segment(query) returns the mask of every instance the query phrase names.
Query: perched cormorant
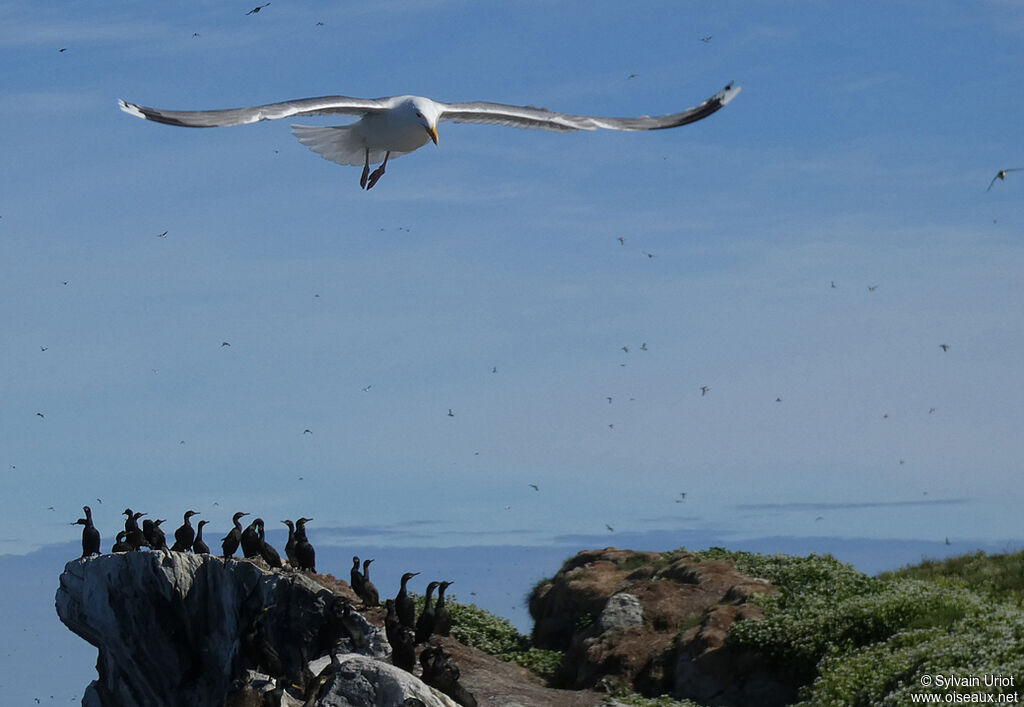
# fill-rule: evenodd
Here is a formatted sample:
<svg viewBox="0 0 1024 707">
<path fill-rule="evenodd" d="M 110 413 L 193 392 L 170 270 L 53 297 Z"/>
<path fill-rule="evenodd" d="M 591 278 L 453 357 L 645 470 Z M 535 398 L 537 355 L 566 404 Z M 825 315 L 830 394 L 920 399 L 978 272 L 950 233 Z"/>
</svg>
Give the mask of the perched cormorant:
<svg viewBox="0 0 1024 707">
<path fill-rule="evenodd" d="M 252 521 L 245 529 L 242 533 L 240 540 L 243 558 L 248 558 L 260 555 L 262 544 L 259 537 L 258 524 L 263 521 L 258 518 Z"/>
<path fill-rule="evenodd" d="M 133 549 L 131 545 L 126 540 L 128 534 L 124 531 L 118 531 L 115 541 L 110 552 L 116 553 L 117 552 L 127 552 Z"/>
<path fill-rule="evenodd" d="M 239 547 L 241 536 L 243 531 L 240 522 L 241 517 L 248 515 L 246 512 L 237 512 L 232 516 L 233 527 L 229 532 L 222 540 L 222 552 L 225 559 L 232 556 Z"/>
<path fill-rule="evenodd" d="M 372 607 L 377 607 L 380 603 L 378 590 L 370 580 L 368 571 L 369 565 L 375 559 L 368 559 L 363 561 L 362 584 L 363 584 L 361 597 L 365 606 Z"/>
<path fill-rule="evenodd" d="M 139 526 L 138 521 L 146 513 L 134 513 L 130 508 L 126 508 L 123 513 L 126 517 L 125 524 L 126 542 L 131 546 L 132 550 L 137 550 L 144 546 L 148 547 L 149 543 Z"/>
<path fill-rule="evenodd" d="M 395 638 L 390 644 L 392 649 L 392 664 L 412 674 L 416 663 L 414 631 L 410 628 L 404 626 L 400 626 L 397 631 Z"/>
<path fill-rule="evenodd" d="M 464 707 L 477 707 L 477 702 L 474 696 L 459 683 L 460 672 L 457 666 L 451 662 L 440 645 L 432 645 L 421 652 L 419 659 L 422 669 L 422 679 L 424 683 L 439 690 Z"/>
<path fill-rule="evenodd" d="M 208 524 L 209 521 L 205 520 L 200 520 L 197 525 L 195 538 L 192 544 L 192 551 L 196 554 L 210 554 L 210 549 L 202 537 L 202 530 L 204 525 Z"/>
<path fill-rule="evenodd" d="M 357 614 L 354 611 L 350 602 L 344 598 L 340 600 L 342 610 L 341 623 L 347 633 L 351 639 L 353 649 L 358 651 L 367 649 L 368 645 L 366 639 L 363 627 L 356 618 Z"/>
<path fill-rule="evenodd" d="M 316 572 L 315 563 L 315 550 L 309 541 L 306 535 L 305 524 L 314 519 L 302 517 L 296 521 L 295 536 L 295 545 L 293 550 L 295 554 L 299 569 L 308 570 L 314 573 Z"/>
<path fill-rule="evenodd" d="M 149 541 L 151 549 L 155 551 L 162 550 L 168 550 L 165 534 L 159 526 L 166 520 L 164 519 L 159 519 L 152 522 L 150 526 Z"/>
<path fill-rule="evenodd" d="M 408 572 L 403 574 L 401 578 L 400 589 L 394 600 L 396 611 L 401 624 L 410 628 L 415 628 L 415 604 L 413 599 L 408 595 L 407 588 L 407 581 L 420 573 L 412 573 Z"/>
<path fill-rule="evenodd" d="M 419 644 L 428 640 L 433 633 L 435 626 L 435 613 L 432 604 L 432 596 L 434 591 L 441 583 L 433 580 L 427 585 L 424 603 L 424 607 L 416 622 L 415 643 Z"/>
<path fill-rule="evenodd" d="M 263 634 L 264 608 L 253 620 L 248 629 L 241 637 L 240 646 L 245 657 L 253 669 L 262 671 L 274 678 L 281 678 L 284 674 L 284 668 L 278 653 L 275 648 L 271 645 Z"/>
<path fill-rule="evenodd" d="M 191 510 L 184 512 L 184 517 L 183 524 L 178 528 L 174 532 L 175 541 L 170 550 L 180 552 L 186 552 L 191 549 L 195 538 L 195 531 L 190 522 L 191 517 L 198 514 L 197 512 Z"/>
<path fill-rule="evenodd" d="M 283 566 L 279 553 L 268 543 L 265 540 L 265 534 L 264 521 L 258 517 L 254 522 L 257 527 L 260 544 L 260 555 L 269 566 L 273 568 L 282 568 Z"/>
<path fill-rule="evenodd" d="M 453 583 L 449 581 L 443 581 L 439 583 L 438 594 L 434 607 L 435 622 L 434 633 L 441 636 L 450 636 L 452 621 L 451 615 L 446 605 L 444 593 L 448 586 Z"/>
<path fill-rule="evenodd" d="M 363 595 L 363 586 L 364 582 L 362 574 L 360 572 L 360 558 L 357 556 L 353 556 L 352 560 L 353 564 L 350 570 L 350 586 L 356 596 L 362 599 Z"/>
<path fill-rule="evenodd" d="M 101 554 L 100 547 L 101 540 L 99 532 L 95 527 L 93 523 L 91 510 L 89 506 L 83 506 L 83 510 L 85 514 L 85 518 L 76 520 L 75 524 L 83 525 L 82 538 L 82 558 L 89 557 L 95 554 Z"/>
<path fill-rule="evenodd" d="M 389 598 L 385 602 L 385 607 L 386 613 L 384 623 L 387 640 L 393 647 L 397 639 L 398 631 L 402 626 L 397 615 L 394 600 Z"/>
<path fill-rule="evenodd" d="M 294 553 L 295 538 L 294 525 L 291 520 L 280 521 L 288 527 L 288 539 L 285 546 L 285 553 L 289 564 L 293 567 L 297 567 L 298 563 Z"/>
</svg>

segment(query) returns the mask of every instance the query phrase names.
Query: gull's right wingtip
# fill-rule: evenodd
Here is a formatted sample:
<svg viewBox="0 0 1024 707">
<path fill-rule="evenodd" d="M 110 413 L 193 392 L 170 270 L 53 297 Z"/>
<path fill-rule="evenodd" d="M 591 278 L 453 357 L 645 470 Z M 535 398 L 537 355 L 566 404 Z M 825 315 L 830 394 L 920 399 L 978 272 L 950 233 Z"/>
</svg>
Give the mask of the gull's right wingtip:
<svg viewBox="0 0 1024 707">
<path fill-rule="evenodd" d="M 145 115 L 137 105 L 127 102 L 121 99 L 118 99 L 118 104 L 121 110 L 131 115 L 145 119 Z"/>
</svg>

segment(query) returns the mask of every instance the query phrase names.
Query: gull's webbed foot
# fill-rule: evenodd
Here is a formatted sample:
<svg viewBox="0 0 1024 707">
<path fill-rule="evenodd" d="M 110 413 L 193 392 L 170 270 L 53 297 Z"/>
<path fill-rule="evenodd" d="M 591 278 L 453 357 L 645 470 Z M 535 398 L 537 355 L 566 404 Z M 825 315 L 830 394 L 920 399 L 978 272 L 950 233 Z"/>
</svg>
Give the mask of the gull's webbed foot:
<svg viewBox="0 0 1024 707">
<path fill-rule="evenodd" d="M 387 162 L 391 152 L 387 152 L 384 160 L 380 166 L 371 173 L 365 187 L 369 191 L 385 173 Z"/>
<path fill-rule="evenodd" d="M 361 174 L 360 181 L 360 187 L 367 190 L 367 181 L 369 173 L 369 152 L 368 147 L 366 150 L 364 167 Z"/>
</svg>

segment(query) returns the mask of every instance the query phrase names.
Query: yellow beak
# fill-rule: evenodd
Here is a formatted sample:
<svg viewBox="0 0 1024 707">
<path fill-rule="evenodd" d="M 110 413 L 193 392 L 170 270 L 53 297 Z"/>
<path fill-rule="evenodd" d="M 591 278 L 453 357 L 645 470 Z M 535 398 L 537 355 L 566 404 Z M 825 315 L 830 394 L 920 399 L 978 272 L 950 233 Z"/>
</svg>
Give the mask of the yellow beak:
<svg viewBox="0 0 1024 707">
<path fill-rule="evenodd" d="M 431 139 L 436 146 L 438 143 L 438 135 L 435 127 L 431 126 L 427 126 L 426 129 Z"/>
</svg>

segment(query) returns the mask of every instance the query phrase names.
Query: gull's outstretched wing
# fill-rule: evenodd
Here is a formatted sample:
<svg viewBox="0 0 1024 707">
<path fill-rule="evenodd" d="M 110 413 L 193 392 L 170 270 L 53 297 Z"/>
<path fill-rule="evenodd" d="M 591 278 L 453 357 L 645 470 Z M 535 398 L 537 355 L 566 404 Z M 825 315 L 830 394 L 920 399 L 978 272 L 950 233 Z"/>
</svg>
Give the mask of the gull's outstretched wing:
<svg viewBox="0 0 1024 707">
<path fill-rule="evenodd" d="M 386 110 L 393 104 L 392 98 L 366 99 L 339 96 L 326 96 L 281 102 L 258 106 L 231 109 L 202 111 L 169 111 L 146 107 L 119 100 L 119 106 L 123 111 L 141 118 L 167 124 L 188 127 L 213 127 L 245 124 L 300 115 L 330 115 L 334 114 L 359 115 Z"/>
<path fill-rule="evenodd" d="M 604 129 L 632 131 L 673 128 L 700 120 L 719 110 L 736 96 L 741 89 L 730 82 L 726 87 L 699 105 L 678 113 L 654 117 L 644 116 L 633 118 L 613 118 L 577 115 L 553 112 L 546 109 L 529 106 L 516 106 L 496 103 L 478 102 L 442 104 L 443 108 L 439 119 L 465 123 L 497 124 L 521 128 L 541 129 L 562 132 Z"/>
</svg>

